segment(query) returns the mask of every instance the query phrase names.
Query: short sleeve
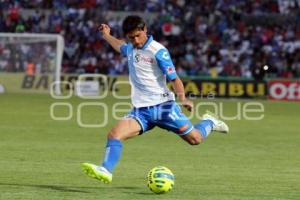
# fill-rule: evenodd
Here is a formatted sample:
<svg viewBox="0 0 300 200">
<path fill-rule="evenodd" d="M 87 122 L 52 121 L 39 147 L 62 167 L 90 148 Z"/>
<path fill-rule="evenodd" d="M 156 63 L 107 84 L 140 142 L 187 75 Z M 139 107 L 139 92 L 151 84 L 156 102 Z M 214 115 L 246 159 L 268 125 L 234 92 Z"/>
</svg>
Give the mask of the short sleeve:
<svg viewBox="0 0 300 200">
<path fill-rule="evenodd" d="M 120 51 L 122 56 L 125 57 L 127 56 L 127 52 L 129 52 L 127 50 L 129 45 L 125 43 L 126 44 L 124 44 L 120 47 Z"/>
<path fill-rule="evenodd" d="M 168 81 L 171 81 L 176 79 L 177 77 L 176 71 L 173 63 L 170 56 L 169 52 L 165 49 L 160 49 L 155 55 L 158 65 L 162 71 L 166 76 Z"/>
</svg>

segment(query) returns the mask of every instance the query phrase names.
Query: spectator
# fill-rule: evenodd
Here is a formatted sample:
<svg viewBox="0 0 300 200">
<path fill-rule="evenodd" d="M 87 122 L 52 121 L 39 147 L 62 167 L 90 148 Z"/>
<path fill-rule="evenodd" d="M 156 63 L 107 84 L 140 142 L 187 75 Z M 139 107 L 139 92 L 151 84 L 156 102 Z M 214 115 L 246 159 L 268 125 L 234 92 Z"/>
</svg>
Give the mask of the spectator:
<svg viewBox="0 0 300 200">
<path fill-rule="evenodd" d="M 183 76 L 190 75 L 234 76 L 249 77 L 256 77 L 259 70 L 267 64 L 269 69 L 266 73 L 275 77 L 300 77 L 300 47 L 299 20 L 297 10 L 300 4 L 300 0 L 271 0 L 261 1 L 247 0 L 243 1 L 235 0 L 218 0 L 202 1 L 201 4 L 190 0 L 158 0 L 146 1 L 142 0 L 110 1 L 97 0 L 77 1 L 59 1 L 33 0 L 31 1 L 5 1 L 0 3 L 0 32 L 61 33 L 65 38 L 65 50 L 63 60 L 63 71 L 69 73 L 107 73 L 112 75 L 125 74 L 127 70 L 124 59 L 114 54 L 111 48 L 104 44 L 97 30 L 98 25 L 102 22 L 107 22 L 111 27 L 114 34 L 119 37 L 122 35 L 121 28 L 121 18 L 108 15 L 106 10 L 117 11 L 141 11 L 156 16 L 149 25 L 151 30 L 156 33 L 155 37 L 170 50 L 179 74 Z M 36 9 L 32 15 L 26 17 L 21 13 L 25 9 L 32 9 Z M 38 63 L 45 63 L 53 58 L 52 52 L 52 56 L 41 59 Z M 20 58 L 26 61 L 30 56 L 20 53 Z M 1 60 L 1 70 L 8 67 L 5 61 Z M 285 20 L 292 23 L 281 23 Z M 268 20 L 256 20 L 264 18 Z"/>
</svg>

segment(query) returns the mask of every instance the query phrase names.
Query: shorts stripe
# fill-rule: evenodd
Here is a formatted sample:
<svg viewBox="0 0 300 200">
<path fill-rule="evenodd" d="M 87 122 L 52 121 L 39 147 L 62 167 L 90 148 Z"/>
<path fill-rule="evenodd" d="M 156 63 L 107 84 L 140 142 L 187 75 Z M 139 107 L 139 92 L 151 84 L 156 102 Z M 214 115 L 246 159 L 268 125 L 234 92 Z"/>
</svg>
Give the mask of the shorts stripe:
<svg viewBox="0 0 300 200">
<path fill-rule="evenodd" d="M 182 136 L 186 135 L 194 129 L 194 126 L 191 126 L 191 127 L 183 132 L 183 133 L 177 135 Z"/>
</svg>

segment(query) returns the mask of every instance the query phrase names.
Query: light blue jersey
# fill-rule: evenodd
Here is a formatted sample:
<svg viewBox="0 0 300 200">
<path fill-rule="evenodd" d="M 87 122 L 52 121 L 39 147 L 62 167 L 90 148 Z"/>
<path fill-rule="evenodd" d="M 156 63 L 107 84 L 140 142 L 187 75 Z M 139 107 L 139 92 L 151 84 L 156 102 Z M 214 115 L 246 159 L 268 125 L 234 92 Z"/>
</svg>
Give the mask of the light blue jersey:
<svg viewBox="0 0 300 200">
<path fill-rule="evenodd" d="M 147 41 L 144 46 L 140 49 L 134 48 L 132 44 L 125 44 L 121 46 L 121 55 L 128 57 L 129 78 L 131 85 L 131 97 L 132 103 L 135 108 L 151 106 L 155 105 L 172 100 L 175 100 L 174 93 L 170 91 L 166 85 L 166 80 L 173 80 L 177 78 L 177 76 L 174 65 L 170 57 L 168 50 L 161 44 L 154 40 L 152 36 L 149 36 Z"/>
</svg>

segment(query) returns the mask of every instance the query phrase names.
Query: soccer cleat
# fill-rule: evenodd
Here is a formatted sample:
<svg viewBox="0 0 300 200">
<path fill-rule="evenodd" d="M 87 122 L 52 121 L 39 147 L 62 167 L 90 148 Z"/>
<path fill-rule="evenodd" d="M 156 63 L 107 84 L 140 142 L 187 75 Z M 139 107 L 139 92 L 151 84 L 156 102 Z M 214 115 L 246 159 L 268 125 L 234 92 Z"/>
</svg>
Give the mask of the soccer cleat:
<svg viewBox="0 0 300 200">
<path fill-rule="evenodd" d="M 229 132 L 229 128 L 227 124 L 221 120 L 220 120 L 213 116 L 207 113 L 203 115 L 202 119 L 205 120 L 211 120 L 213 123 L 213 129 L 211 130 L 216 131 L 223 133 L 227 133 Z"/>
<path fill-rule="evenodd" d="M 87 175 L 91 177 L 99 180 L 107 184 L 111 183 L 112 181 L 112 175 L 107 169 L 102 166 L 98 166 L 93 164 L 87 163 L 82 163 L 82 167 L 84 171 Z"/>
</svg>

